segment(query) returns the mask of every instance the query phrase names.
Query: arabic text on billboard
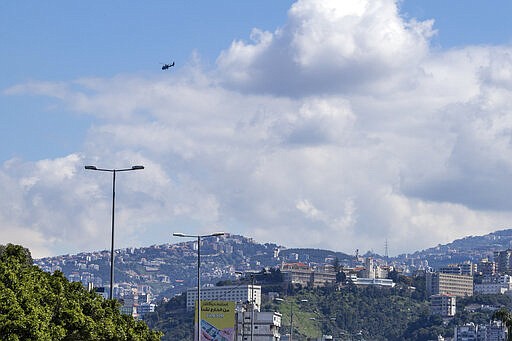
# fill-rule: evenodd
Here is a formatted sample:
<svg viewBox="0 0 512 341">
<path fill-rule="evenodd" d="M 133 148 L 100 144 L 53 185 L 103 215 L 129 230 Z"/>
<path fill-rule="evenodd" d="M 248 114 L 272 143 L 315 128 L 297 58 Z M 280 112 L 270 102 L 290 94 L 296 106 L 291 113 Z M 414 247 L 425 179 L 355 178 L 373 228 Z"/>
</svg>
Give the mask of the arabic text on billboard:
<svg viewBox="0 0 512 341">
<path fill-rule="evenodd" d="M 215 341 L 235 341 L 235 302 L 221 301 L 201 301 L 201 330 L 202 340 Z M 196 308 L 196 314 L 195 319 L 197 328 L 197 305 Z"/>
</svg>

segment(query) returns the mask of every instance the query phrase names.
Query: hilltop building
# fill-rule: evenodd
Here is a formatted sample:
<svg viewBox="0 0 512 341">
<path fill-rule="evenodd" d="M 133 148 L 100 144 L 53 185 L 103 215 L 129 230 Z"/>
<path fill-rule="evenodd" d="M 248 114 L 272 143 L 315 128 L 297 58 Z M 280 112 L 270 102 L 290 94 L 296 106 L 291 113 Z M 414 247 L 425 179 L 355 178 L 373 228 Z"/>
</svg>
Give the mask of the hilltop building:
<svg viewBox="0 0 512 341">
<path fill-rule="evenodd" d="M 378 278 L 364 278 L 358 277 L 352 276 L 354 277 L 350 277 L 351 282 L 356 285 L 361 286 L 376 286 L 393 288 L 396 284 L 394 283 L 392 279 Z"/>
<path fill-rule="evenodd" d="M 336 284 L 336 274 L 332 266 L 327 266 L 320 268 L 313 268 L 304 263 L 298 262 L 294 263 L 281 263 L 280 270 L 283 276 L 284 281 L 293 284 L 299 284 L 303 286 L 316 287 L 331 285 Z"/>
</svg>

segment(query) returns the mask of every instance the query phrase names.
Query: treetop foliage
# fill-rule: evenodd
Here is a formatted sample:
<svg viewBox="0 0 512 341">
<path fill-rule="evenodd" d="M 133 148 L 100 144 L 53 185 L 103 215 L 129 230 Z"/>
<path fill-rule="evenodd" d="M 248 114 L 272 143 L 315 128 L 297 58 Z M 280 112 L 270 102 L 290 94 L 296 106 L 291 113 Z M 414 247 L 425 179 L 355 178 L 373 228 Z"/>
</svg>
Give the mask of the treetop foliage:
<svg viewBox="0 0 512 341">
<path fill-rule="evenodd" d="M 161 333 L 150 330 L 144 322 L 136 320 L 130 316 L 121 314 L 119 310 L 119 302 L 112 300 L 106 300 L 97 294 L 86 290 L 80 283 L 69 282 L 61 272 L 57 271 L 52 274 L 47 273 L 32 264 L 32 258 L 28 250 L 18 245 L 9 244 L 0 246 L 0 334 L 3 340 L 13 341 L 20 340 L 72 340 L 77 341 L 84 340 L 147 341 L 160 340 Z"/>
</svg>

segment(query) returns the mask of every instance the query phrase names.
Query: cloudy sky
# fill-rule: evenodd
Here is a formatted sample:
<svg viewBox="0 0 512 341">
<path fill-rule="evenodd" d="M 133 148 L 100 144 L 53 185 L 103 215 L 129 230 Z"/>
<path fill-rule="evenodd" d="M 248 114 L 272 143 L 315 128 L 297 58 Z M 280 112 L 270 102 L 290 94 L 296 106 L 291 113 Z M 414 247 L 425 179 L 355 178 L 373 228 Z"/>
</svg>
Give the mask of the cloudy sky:
<svg viewBox="0 0 512 341">
<path fill-rule="evenodd" d="M 113 169 L 143 164 L 144 171 L 118 173 L 116 185 L 116 247 L 144 246 L 178 241 L 172 232 L 207 233 L 221 230 L 291 247 L 327 248 L 348 253 L 370 250 L 383 254 L 386 239 L 390 255 L 419 250 L 468 235 L 480 235 L 512 226 L 512 26 L 508 17 L 512 10 L 511 1 L 325 0 L 195 1 L 91 1 L 80 3 L 63 1 L 0 3 L 0 122 L 1 134 L 0 153 L 0 244 L 17 243 L 28 247 L 36 257 L 110 248 L 112 174 L 84 170 L 84 164 Z M 177 66 L 162 72 L 160 64 L 173 61 Z"/>
</svg>

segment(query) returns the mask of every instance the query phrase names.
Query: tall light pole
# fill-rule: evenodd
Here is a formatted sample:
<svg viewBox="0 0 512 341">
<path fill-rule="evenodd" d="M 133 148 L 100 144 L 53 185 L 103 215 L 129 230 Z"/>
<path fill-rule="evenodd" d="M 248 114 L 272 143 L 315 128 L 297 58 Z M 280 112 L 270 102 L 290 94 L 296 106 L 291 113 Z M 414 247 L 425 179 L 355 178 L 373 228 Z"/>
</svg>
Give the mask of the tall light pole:
<svg viewBox="0 0 512 341">
<path fill-rule="evenodd" d="M 292 341 L 293 339 L 293 302 L 294 301 L 290 302 L 290 336 L 289 340 Z M 273 300 L 280 302 L 285 302 L 285 300 L 281 298 L 276 298 Z M 309 301 L 306 299 L 301 299 L 299 302 L 304 303 Z"/>
<path fill-rule="evenodd" d="M 253 273 L 250 274 L 251 280 L 251 332 L 250 336 L 251 336 L 250 340 L 253 341 L 254 329 L 254 307 L 255 303 L 254 296 L 254 288 L 255 274 Z"/>
<path fill-rule="evenodd" d="M 89 165 L 85 166 L 86 171 L 87 170 L 101 171 L 106 172 L 110 172 L 113 174 L 112 189 L 112 206 L 111 229 L 111 244 L 110 267 L 110 286 L 109 299 L 113 299 L 113 292 L 114 270 L 114 224 L 115 218 L 114 220 L 115 214 L 115 189 L 116 173 L 119 172 L 129 171 L 140 170 L 144 169 L 144 166 L 139 165 L 133 166 L 130 168 L 117 169 L 113 169 L 97 168 L 96 166 Z"/>
<path fill-rule="evenodd" d="M 212 234 L 200 235 L 189 235 L 182 233 L 173 233 L 173 236 L 178 237 L 197 238 L 198 245 L 197 262 L 197 318 L 198 316 L 197 323 L 197 341 L 201 341 L 201 315 L 200 292 L 200 254 L 201 238 L 212 237 L 217 236 L 221 236 L 225 235 L 225 232 L 217 232 Z"/>
</svg>

